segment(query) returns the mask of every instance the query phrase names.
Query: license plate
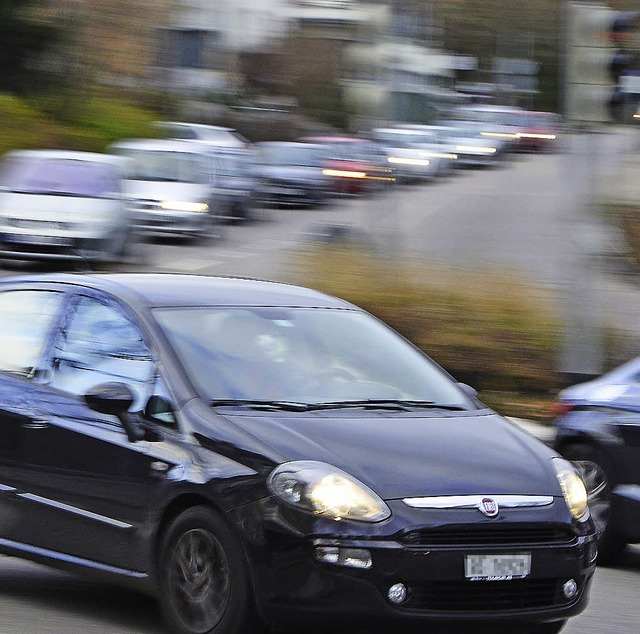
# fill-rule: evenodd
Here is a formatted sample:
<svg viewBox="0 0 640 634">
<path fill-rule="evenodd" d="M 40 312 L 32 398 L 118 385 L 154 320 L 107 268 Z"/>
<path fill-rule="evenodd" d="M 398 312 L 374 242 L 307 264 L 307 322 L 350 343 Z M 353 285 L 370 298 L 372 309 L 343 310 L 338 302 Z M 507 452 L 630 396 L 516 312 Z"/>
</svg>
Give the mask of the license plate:
<svg viewBox="0 0 640 634">
<path fill-rule="evenodd" d="M 530 574 L 531 564 L 531 553 L 524 552 L 522 553 L 514 553 L 465 555 L 465 577 L 471 581 L 506 581 L 524 578 Z"/>
<path fill-rule="evenodd" d="M 5 241 L 9 242 L 25 244 L 32 244 L 36 245 L 39 244 L 55 246 L 70 246 L 72 243 L 71 239 L 63 236 L 40 236 L 29 234 L 7 234 L 5 237 Z"/>
</svg>

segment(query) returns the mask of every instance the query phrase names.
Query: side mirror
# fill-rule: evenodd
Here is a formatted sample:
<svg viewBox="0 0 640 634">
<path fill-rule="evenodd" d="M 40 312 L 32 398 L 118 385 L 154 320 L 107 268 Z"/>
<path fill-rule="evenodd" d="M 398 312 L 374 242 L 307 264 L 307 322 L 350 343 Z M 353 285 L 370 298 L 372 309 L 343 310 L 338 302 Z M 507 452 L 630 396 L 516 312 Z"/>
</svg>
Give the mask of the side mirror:
<svg viewBox="0 0 640 634">
<path fill-rule="evenodd" d="M 460 383 L 459 381 L 458 385 L 468 397 L 470 397 L 474 399 L 477 399 L 478 395 L 477 390 L 471 386 L 465 383 Z"/>
<path fill-rule="evenodd" d="M 138 441 L 145 438 L 145 430 L 139 423 L 136 416 L 128 411 L 135 399 L 133 392 L 126 384 L 118 382 L 106 382 L 93 387 L 84 395 L 84 401 L 90 409 L 100 413 L 116 416 L 121 422 L 130 442 Z"/>
</svg>

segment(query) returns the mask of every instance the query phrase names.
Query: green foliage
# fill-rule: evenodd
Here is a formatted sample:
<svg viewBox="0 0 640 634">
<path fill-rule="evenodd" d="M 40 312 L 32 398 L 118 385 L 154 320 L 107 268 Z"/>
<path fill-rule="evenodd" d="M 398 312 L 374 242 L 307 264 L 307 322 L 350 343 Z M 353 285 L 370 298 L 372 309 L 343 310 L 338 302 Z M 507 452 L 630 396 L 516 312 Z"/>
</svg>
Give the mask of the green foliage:
<svg viewBox="0 0 640 634">
<path fill-rule="evenodd" d="M 348 248 L 327 247 L 300 254 L 298 282 L 358 304 L 386 322 L 433 358 L 459 380 L 473 385 L 488 404 L 500 404 L 502 413 L 545 419 L 555 391 L 562 386 L 562 380 L 555 370 L 560 328 L 552 304 L 541 292 L 509 276 L 495 272 L 456 272 L 419 263 L 379 258 L 368 253 Z"/>
<path fill-rule="evenodd" d="M 64 38 L 64 28 L 61 22 L 45 21 L 38 19 L 36 11 L 44 6 L 42 0 L 0 0 L 0 69 L 0 92 L 14 92 L 18 94 L 28 94 L 51 82 L 52 74 L 40 67 L 45 54 L 51 54 L 55 46 Z"/>
<path fill-rule="evenodd" d="M 125 137 L 157 136 L 159 132 L 150 125 L 152 121 L 158 118 L 158 114 L 152 111 L 139 108 L 129 103 L 112 98 L 107 99 L 95 97 L 79 102 L 74 110 L 74 116 L 62 119 L 57 116 L 65 102 L 65 95 L 51 95 L 28 100 L 9 94 L 0 94 L 0 154 L 15 149 L 40 148 L 54 148 L 93 151 L 102 151 L 108 144 Z"/>
</svg>

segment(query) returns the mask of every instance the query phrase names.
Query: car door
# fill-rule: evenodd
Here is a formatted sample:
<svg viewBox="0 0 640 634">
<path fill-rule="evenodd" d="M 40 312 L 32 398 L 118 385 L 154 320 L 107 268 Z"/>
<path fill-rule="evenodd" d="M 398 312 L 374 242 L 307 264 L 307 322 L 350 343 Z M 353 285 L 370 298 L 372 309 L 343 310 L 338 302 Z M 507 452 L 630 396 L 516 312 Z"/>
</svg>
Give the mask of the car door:
<svg viewBox="0 0 640 634">
<path fill-rule="evenodd" d="M 101 383 L 115 381 L 127 384 L 136 396 L 132 410 L 141 409 L 153 391 L 156 378 L 156 364 L 140 330 L 118 305 L 104 297 L 80 294 L 71 301 L 41 371 L 42 383 L 33 382 L 26 396 L 31 406 L 37 409 L 42 424 L 24 431 L 23 485 L 29 496 L 33 525 L 30 531 L 31 543 L 40 548 L 89 561 L 131 571 L 145 571 L 149 482 L 153 475 L 155 458 L 147 441 L 131 442 L 117 417 L 91 411 L 82 398 L 89 389 Z"/>
<path fill-rule="evenodd" d="M 15 544 L 30 543 L 32 520 L 29 513 L 30 505 L 24 496 L 25 490 L 24 475 L 22 467 L 25 453 L 24 436 L 30 428 L 43 424 L 40 413 L 30 400 L 29 392 L 33 383 L 34 372 L 64 298 L 63 293 L 48 289 L 16 289 L 0 291 L 0 539 Z"/>
</svg>

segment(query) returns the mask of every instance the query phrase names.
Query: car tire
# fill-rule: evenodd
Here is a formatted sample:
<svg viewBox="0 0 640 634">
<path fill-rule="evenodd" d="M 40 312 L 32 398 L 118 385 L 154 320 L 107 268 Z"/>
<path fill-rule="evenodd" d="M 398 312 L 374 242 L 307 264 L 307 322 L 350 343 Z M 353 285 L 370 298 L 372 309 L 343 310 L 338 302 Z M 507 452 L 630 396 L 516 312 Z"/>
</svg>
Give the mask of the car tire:
<svg viewBox="0 0 640 634">
<path fill-rule="evenodd" d="M 611 505 L 611 494 L 615 485 L 614 472 L 606 457 L 598 448 L 588 444 L 574 444 L 568 446 L 561 451 L 562 455 L 573 463 L 578 470 L 587 488 L 589 507 L 596 527 L 598 543 L 598 564 L 604 566 L 613 565 L 626 545 L 624 539 L 615 531 L 615 527 L 610 523 Z"/>
<path fill-rule="evenodd" d="M 185 511 L 173 520 L 163 535 L 159 555 L 158 582 L 162 612 L 170 631 L 176 634 L 241 634 L 260 631 L 251 591 L 248 567 L 243 550 L 226 522 L 210 508 L 205 506 L 196 506 Z"/>
</svg>

